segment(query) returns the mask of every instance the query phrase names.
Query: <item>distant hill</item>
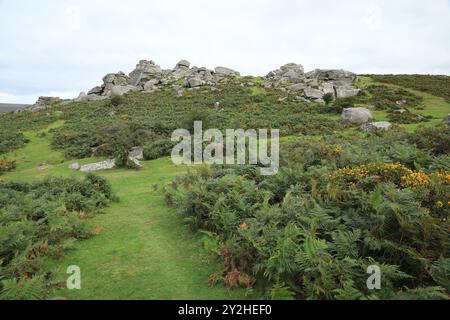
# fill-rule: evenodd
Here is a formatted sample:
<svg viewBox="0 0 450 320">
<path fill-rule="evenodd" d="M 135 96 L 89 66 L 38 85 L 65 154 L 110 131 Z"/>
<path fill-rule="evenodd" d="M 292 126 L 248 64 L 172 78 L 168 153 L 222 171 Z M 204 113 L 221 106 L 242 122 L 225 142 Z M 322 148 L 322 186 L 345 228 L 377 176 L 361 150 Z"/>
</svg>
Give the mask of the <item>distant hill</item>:
<svg viewBox="0 0 450 320">
<path fill-rule="evenodd" d="M 12 104 L 0 103 L 0 112 L 7 112 L 14 111 L 25 108 L 31 106 L 27 104 Z"/>
</svg>

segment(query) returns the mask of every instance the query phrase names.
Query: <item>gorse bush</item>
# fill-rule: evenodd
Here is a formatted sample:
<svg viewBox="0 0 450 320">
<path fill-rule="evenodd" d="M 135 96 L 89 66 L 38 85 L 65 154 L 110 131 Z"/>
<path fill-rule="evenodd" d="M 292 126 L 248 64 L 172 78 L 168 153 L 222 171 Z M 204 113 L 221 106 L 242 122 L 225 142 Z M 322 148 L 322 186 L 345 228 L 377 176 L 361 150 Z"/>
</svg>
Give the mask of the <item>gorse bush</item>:
<svg viewBox="0 0 450 320">
<path fill-rule="evenodd" d="M 55 178 L 50 177 L 36 183 L 23 183 L 0 181 L 0 299 L 42 299 L 49 290 L 49 275 L 41 272 L 42 257 L 47 256 L 57 258 L 61 256 L 75 239 L 86 239 L 92 235 L 92 231 L 87 228 L 84 219 L 107 205 L 114 199 L 114 195 L 108 182 L 103 178 L 90 174 L 82 180 Z"/>
<path fill-rule="evenodd" d="M 166 189 L 166 200 L 188 219 L 192 227 L 207 231 L 208 247 L 223 260 L 223 268 L 210 278 L 211 284 L 222 283 L 230 287 L 251 287 L 262 292 L 267 298 L 330 299 L 448 299 L 449 240 L 448 235 L 448 219 L 450 212 L 450 176 L 448 172 L 431 170 L 434 158 L 426 153 L 414 163 L 410 155 L 424 152 L 408 142 L 408 134 L 397 132 L 383 136 L 372 136 L 368 138 L 345 138 L 337 136 L 330 139 L 304 138 L 282 144 L 282 164 L 278 175 L 263 178 L 255 167 L 224 167 L 204 168 L 180 178 Z M 372 265 L 380 266 L 382 274 L 382 289 L 373 291 L 367 288 L 367 268 Z"/>
<path fill-rule="evenodd" d="M 8 152 L 15 149 L 21 148 L 24 144 L 28 142 L 28 141 L 22 133 L 18 132 L 12 132 L 7 129 L 0 129 L 0 155 Z"/>
</svg>

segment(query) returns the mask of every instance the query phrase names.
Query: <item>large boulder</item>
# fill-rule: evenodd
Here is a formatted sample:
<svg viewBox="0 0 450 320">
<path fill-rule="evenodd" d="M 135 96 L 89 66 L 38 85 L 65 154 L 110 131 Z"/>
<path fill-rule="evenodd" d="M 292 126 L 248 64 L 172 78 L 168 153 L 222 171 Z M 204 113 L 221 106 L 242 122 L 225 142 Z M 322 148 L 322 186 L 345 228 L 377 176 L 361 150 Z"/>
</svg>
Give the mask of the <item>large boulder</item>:
<svg viewBox="0 0 450 320">
<path fill-rule="evenodd" d="M 343 110 L 342 115 L 342 119 L 343 123 L 358 124 L 363 124 L 368 122 L 373 119 L 373 117 L 369 110 L 365 108 L 359 108 L 347 108 Z"/>
<path fill-rule="evenodd" d="M 299 84 L 294 84 L 287 87 L 288 90 L 292 92 L 297 92 L 305 90 L 307 88 L 306 85 L 307 84 L 301 83 L 297 83 Z"/>
<path fill-rule="evenodd" d="M 311 79 L 315 79 L 323 81 L 340 81 L 349 84 L 351 84 L 357 79 L 357 75 L 355 73 L 344 70 L 328 69 L 316 69 L 312 71 L 305 74 L 306 78 Z"/>
<path fill-rule="evenodd" d="M 186 60 L 182 60 L 178 62 L 171 74 L 172 77 L 177 80 L 180 79 L 187 77 L 191 73 L 190 70 L 190 62 Z"/>
<path fill-rule="evenodd" d="M 304 90 L 304 94 L 306 98 L 314 100 L 322 99 L 324 95 L 324 93 L 323 91 L 311 88 L 308 88 Z"/>
<path fill-rule="evenodd" d="M 136 68 L 129 74 L 129 78 L 128 83 L 129 84 L 136 87 L 145 85 L 144 84 L 148 81 L 152 79 L 159 79 L 163 78 L 164 72 L 160 66 L 156 65 L 154 61 L 141 60 L 136 66 Z"/>
<path fill-rule="evenodd" d="M 115 160 L 113 159 L 109 159 L 111 160 L 106 160 L 101 162 L 89 164 L 81 166 L 80 171 L 83 172 L 90 172 L 103 170 L 107 170 L 114 169 L 116 166 Z"/>
<path fill-rule="evenodd" d="M 99 95 L 103 93 L 103 87 L 99 86 L 97 86 L 95 87 L 88 92 L 88 95 L 90 95 L 94 94 Z"/>
<path fill-rule="evenodd" d="M 360 89 L 354 88 L 355 87 L 343 86 L 335 86 L 336 97 L 339 98 L 344 98 L 356 96 L 360 93 Z"/>
<path fill-rule="evenodd" d="M 110 93 L 111 97 L 119 96 L 123 96 L 124 94 L 135 90 L 136 88 L 136 87 L 129 85 L 126 85 L 122 86 L 113 86 Z"/>
<path fill-rule="evenodd" d="M 195 77 L 187 80 L 186 86 L 190 88 L 194 88 L 202 86 L 205 84 L 205 80 L 204 82 L 202 79 Z"/>
<path fill-rule="evenodd" d="M 304 69 L 302 65 L 293 63 L 288 63 L 288 64 L 281 66 L 280 69 L 274 70 L 276 71 L 271 71 L 267 76 L 267 78 L 272 79 L 278 81 L 286 81 L 296 83 L 302 82 L 304 79 Z"/>
<path fill-rule="evenodd" d="M 103 100 L 108 98 L 107 96 L 103 96 L 95 94 L 91 94 L 87 95 L 86 93 L 82 92 L 81 92 L 78 97 L 73 100 L 73 102 L 83 102 L 94 101 Z"/>
<path fill-rule="evenodd" d="M 109 91 L 115 86 L 124 86 L 128 85 L 129 78 L 123 72 L 119 72 L 117 73 L 111 73 L 104 76 L 103 81 L 104 82 L 103 87 L 104 88 L 103 93 L 105 94 Z"/>
<path fill-rule="evenodd" d="M 201 80 L 204 83 L 201 85 L 208 84 L 212 84 L 218 81 L 214 75 L 214 71 L 208 69 L 204 67 L 200 67 L 200 68 L 195 67 L 190 70 L 189 78 L 193 78 Z"/>
<path fill-rule="evenodd" d="M 158 79 L 152 79 L 148 81 L 144 84 L 144 87 L 143 87 L 145 91 L 152 91 L 156 89 L 156 87 L 160 82 L 160 80 Z"/>
<path fill-rule="evenodd" d="M 384 121 L 380 121 L 382 122 L 375 122 L 362 124 L 360 128 L 362 131 L 370 133 L 381 131 L 387 131 L 391 129 L 392 128 L 392 124 L 390 122 Z"/>
<path fill-rule="evenodd" d="M 216 67 L 215 70 L 215 74 L 218 76 L 240 76 L 240 73 L 234 70 L 224 67 Z"/>
<path fill-rule="evenodd" d="M 176 66 L 175 69 L 189 69 L 191 64 L 190 63 L 189 61 L 182 59 L 184 60 L 179 61 Z"/>
<path fill-rule="evenodd" d="M 319 90 L 320 90 L 325 94 L 333 94 L 333 96 L 336 96 L 335 87 L 332 83 L 326 82 L 324 83 L 323 83 L 319 86 Z"/>
</svg>

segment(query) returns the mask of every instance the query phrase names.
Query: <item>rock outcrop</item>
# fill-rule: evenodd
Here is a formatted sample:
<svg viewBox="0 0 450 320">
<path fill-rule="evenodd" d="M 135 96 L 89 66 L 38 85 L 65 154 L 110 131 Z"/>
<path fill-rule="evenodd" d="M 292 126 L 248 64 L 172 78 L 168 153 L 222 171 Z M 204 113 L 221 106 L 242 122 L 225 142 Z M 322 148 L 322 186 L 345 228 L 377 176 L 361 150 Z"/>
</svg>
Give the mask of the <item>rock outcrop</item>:
<svg viewBox="0 0 450 320">
<path fill-rule="evenodd" d="M 39 97 L 35 104 L 23 110 L 26 110 L 34 112 L 39 111 L 60 103 L 64 101 L 58 97 L 48 97 L 43 96 Z"/>
<path fill-rule="evenodd" d="M 266 78 L 272 82 L 284 82 L 299 83 L 304 82 L 305 76 L 304 69 L 302 65 L 293 63 L 289 63 L 282 66 L 278 69 L 269 73 Z"/>
<path fill-rule="evenodd" d="M 223 67 L 216 67 L 214 71 L 203 67 L 190 67 L 191 63 L 185 59 L 178 62 L 173 70 L 164 70 L 153 61 L 141 60 L 133 71 L 127 76 L 123 72 L 107 74 L 103 79 L 103 85 L 95 87 L 89 91 L 87 99 L 84 95 L 77 98 L 80 101 L 89 101 L 96 98 L 90 98 L 93 97 L 104 96 L 108 97 L 116 95 L 120 96 L 131 91 L 143 91 L 152 92 L 165 85 L 173 85 L 180 80 L 184 80 L 184 87 L 189 88 L 195 88 L 207 85 L 214 85 L 233 77 L 240 76 L 239 72 Z"/>
<path fill-rule="evenodd" d="M 57 102 L 85 102 L 105 99 L 115 96 L 121 96 L 132 91 L 140 91 L 153 92 L 167 85 L 171 85 L 180 97 L 185 89 L 195 89 L 206 85 L 215 86 L 240 76 L 240 73 L 232 69 L 220 66 L 212 70 L 202 67 L 191 67 L 191 63 L 186 60 L 179 61 L 173 69 L 165 70 L 151 60 L 140 60 L 134 70 L 127 75 L 123 72 L 109 73 L 104 76 L 102 84 L 93 88 L 86 93 L 82 91 L 76 99 L 65 101 L 58 98 L 42 97 L 28 110 L 37 111 L 52 105 Z M 306 73 L 302 64 L 288 63 L 269 73 L 261 86 L 266 89 L 280 89 L 284 91 L 295 93 L 298 97 L 311 101 L 322 102 L 324 94 L 331 94 L 336 98 L 352 97 L 358 94 L 360 90 L 353 86 L 358 76 L 350 71 L 329 69 L 325 70 L 317 69 Z"/>
<path fill-rule="evenodd" d="M 318 101 L 322 101 L 322 97 L 326 94 L 331 94 L 336 98 L 343 98 L 355 96 L 359 94 L 360 90 L 353 86 L 357 78 L 357 74 L 348 71 L 329 69 L 325 70 L 317 69 L 304 74 L 304 69 L 302 65 L 293 63 L 289 63 L 276 70 L 269 73 L 266 77 L 267 82 L 263 83 L 263 87 L 267 89 L 272 88 L 284 88 L 291 92 L 299 93 L 303 92 L 303 97 L 309 100 Z M 286 88 L 285 84 L 288 84 Z"/>
</svg>

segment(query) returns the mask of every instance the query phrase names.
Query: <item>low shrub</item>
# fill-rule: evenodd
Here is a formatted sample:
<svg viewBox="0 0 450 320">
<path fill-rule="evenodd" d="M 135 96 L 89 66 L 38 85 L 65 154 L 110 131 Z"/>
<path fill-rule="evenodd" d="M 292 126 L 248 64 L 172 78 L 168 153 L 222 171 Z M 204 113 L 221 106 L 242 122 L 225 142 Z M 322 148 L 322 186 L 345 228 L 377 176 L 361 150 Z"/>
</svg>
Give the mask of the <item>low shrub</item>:
<svg viewBox="0 0 450 320">
<path fill-rule="evenodd" d="M 409 109 L 419 109 L 423 108 L 423 98 L 412 93 L 406 90 L 399 88 L 395 88 L 383 85 L 370 85 L 366 90 L 371 96 L 370 102 L 374 105 L 377 110 L 386 110 Z"/>
<path fill-rule="evenodd" d="M 278 175 L 266 177 L 260 175 L 256 166 L 217 166 L 213 168 L 203 168 L 179 178 L 166 189 L 166 201 L 183 215 L 192 227 L 207 235 L 207 241 L 213 252 L 223 263 L 222 269 L 210 276 L 210 284 L 222 283 L 229 287 L 253 288 L 268 298 L 277 297 L 304 299 L 448 299 L 448 282 L 446 275 L 450 245 L 448 237 L 448 218 L 450 214 L 450 176 L 448 172 L 430 170 L 436 158 L 408 143 L 408 133 L 398 131 L 379 136 L 361 138 L 335 136 L 326 138 L 305 137 L 281 144 L 281 166 Z M 367 268 L 372 265 L 380 266 L 383 276 L 382 290 L 370 291 L 367 287 Z"/>
<path fill-rule="evenodd" d="M 44 256 L 58 258 L 69 248 L 73 240 L 89 238 L 93 234 L 85 222 L 86 216 L 93 214 L 109 204 L 115 197 L 108 182 L 103 178 L 89 173 L 83 180 L 57 178 L 49 177 L 35 183 L 24 183 L 5 181 L 0 181 L 0 275 L 2 279 L 0 283 L 0 299 L 44 299 L 50 288 L 50 275 L 42 273 L 41 264 Z"/>
<path fill-rule="evenodd" d="M 329 105 L 334 99 L 334 94 L 332 93 L 327 93 L 323 96 L 323 100 L 324 100 L 326 105 Z"/>
<path fill-rule="evenodd" d="M 159 139 L 148 145 L 144 147 L 144 159 L 147 160 L 154 160 L 162 157 L 169 156 L 171 155 L 171 151 L 175 145 L 170 139 Z"/>
<path fill-rule="evenodd" d="M 421 91 L 437 96 L 444 98 L 448 101 L 450 101 L 450 92 L 448 89 L 450 86 L 450 77 L 442 75 L 371 75 L 370 77 L 376 81 L 384 83 L 392 84 Z"/>
<path fill-rule="evenodd" d="M 403 112 L 397 112 L 394 110 L 389 110 L 388 113 L 388 120 L 395 123 L 402 124 L 409 124 L 425 122 L 429 121 L 433 117 L 431 116 L 425 116 L 411 112 L 408 110 L 403 110 Z"/>
<path fill-rule="evenodd" d="M 115 96 L 111 98 L 111 105 L 116 107 L 121 105 L 122 103 L 123 105 L 124 99 L 122 96 Z"/>
<path fill-rule="evenodd" d="M 409 142 L 415 144 L 418 148 L 429 151 L 434 155 L 444 155 L 450 153 L 450 126 L 442 124 L 435 127 L 424 128 L 420 128 L 409 136 Z"/>
<path fill-rule="evenodd" d="M 11 132 L 7 130 L 8 129 L 2 130 L 0 128 L 0 155 L 16 149 L 21 148 L 24 144 L 28 142 L 28 140 L 22 133 L 18 132 Z"/>
</svg>

